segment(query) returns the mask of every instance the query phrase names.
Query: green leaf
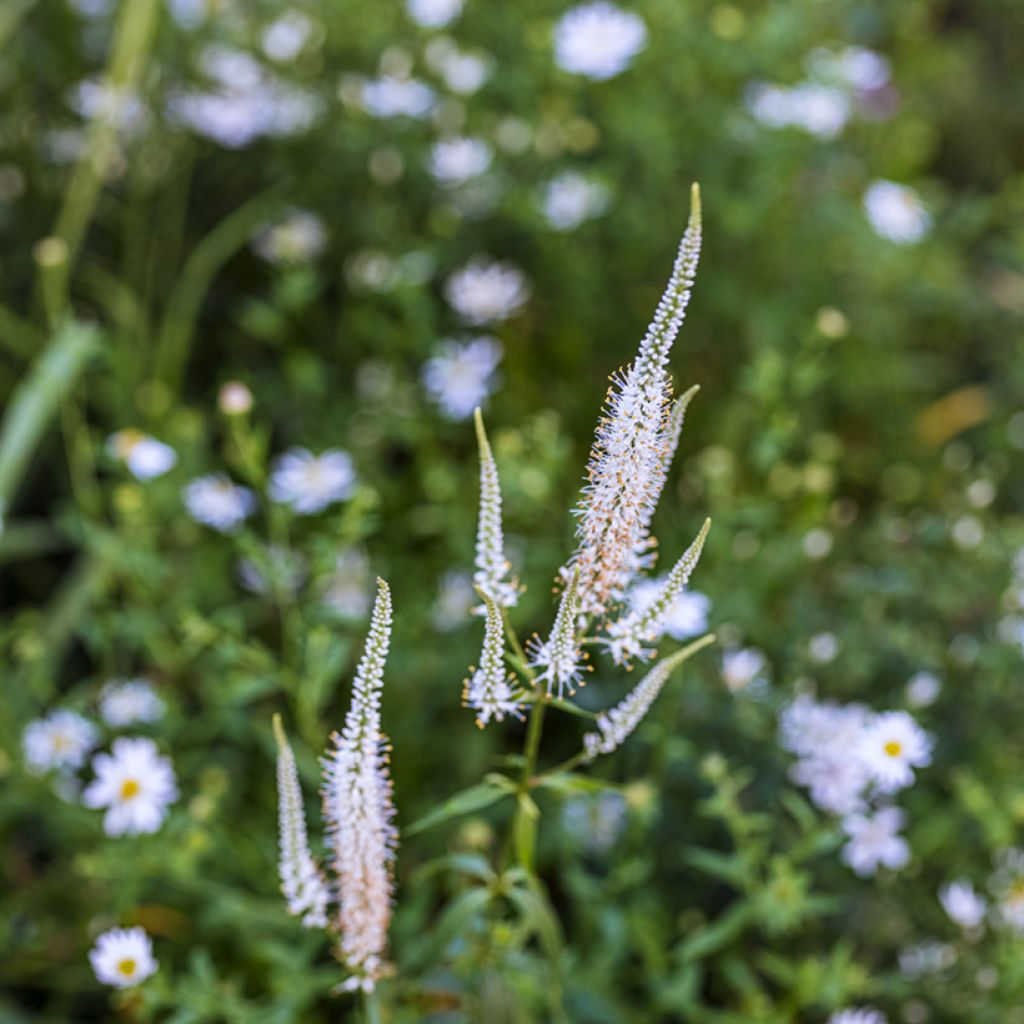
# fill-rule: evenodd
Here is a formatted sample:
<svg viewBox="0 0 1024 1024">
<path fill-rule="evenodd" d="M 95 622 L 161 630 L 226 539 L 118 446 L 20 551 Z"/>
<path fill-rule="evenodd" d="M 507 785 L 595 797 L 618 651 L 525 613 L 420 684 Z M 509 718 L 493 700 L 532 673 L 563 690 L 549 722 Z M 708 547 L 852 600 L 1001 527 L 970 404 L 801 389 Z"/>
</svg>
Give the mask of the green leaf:
<svg viewBox="0 0 1024 1024">
<path fill-rule="evenodd" d="M 620 791 L 621 787 L 617 784 L 609 781 L 579 774 L 566 772 L 553 775 L 540 777 L 536 787 L 550 789 L 560 794 L 567 795 L 579 793 L 588 793 L 608 791 Z"/>
<path fill-rule="evenodd" d="M 414 957 L 414 966 L 419 969 L 441 957 L 455 938 L 466 929 L 470 922 L 488 906 L 495 897 L 490 888 L 473 888 L 462 893 L 449 903 L 433 931 L 424 937 L 420 956 Z"/>
<path fill-rule="evenodd" d="M 484 809 L 507 796 L 508 792 L 491 784 L 482 783 L 470 787 L 449 798 L 412 824 L 403 830 L 403 835 L 409 837 L 450 819 Z"/>
<path fill-rule="evenodd" d="M 484 882 L 492 881 L 496 876 L 493 868 L 483 855 L 471 853 L 458 853 L 430 860 L 419 868 L 412 874 L 411 885 L 416 886 L 436 874 L 447 871 L 470 875 Z"/>
</svg>

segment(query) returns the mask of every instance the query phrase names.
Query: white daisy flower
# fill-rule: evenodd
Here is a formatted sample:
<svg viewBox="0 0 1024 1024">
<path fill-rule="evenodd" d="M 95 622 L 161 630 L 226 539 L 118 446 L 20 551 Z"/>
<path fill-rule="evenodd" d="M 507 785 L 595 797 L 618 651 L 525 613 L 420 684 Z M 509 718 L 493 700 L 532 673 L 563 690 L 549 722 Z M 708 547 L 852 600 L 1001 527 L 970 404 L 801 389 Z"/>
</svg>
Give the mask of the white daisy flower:
<svg viewBox="0 0 1024 1024">
<path fill-rule="evenodd" d="M 830 86 L 808 82 L 789 87 L 757 82 L 747 90 L 746 103 L 751 114 L 759 123 L 771 128 L 794 127 L 822 139 L 832 139 L 842 130 L 850 116 L 850 101 L 842 91 Z"/>
<path fill-rule="evenodd" d="M 730 691 L 738 692 L 748 688 L 756 679 L 761 678 L 766 667 L 766 663 L 763 653 L 753 648 L 746 648 L 737 650 L 725 652 L 723 656 L 722 677 Z"/>
<path fill-rule="evenodd" d="M 824 48 L 812 51 L 807 62 L 812 75 L 818 79 L 829 81 L 857 90 L 871 91 L 883 88 L 891 80 L 891 65 L 888 59 L 879 53 L 863 47 L 849 46 L 835 52 Z"/>
<path fill-rule="evenodd" d="M 446 417 L 456 421 L 467 419 L 478 406 L 483 406 L 494 389 L 496 369 L 502 358 L 502 347 L 498 340 L 490 336 L 479 336 L 464 342 L 446 339 L 439 342 L 435 355 L 424 364 L 422 378 L 426 390 L 437 403 Z"/>
<path fill-rule="evenodd" d="M 914 189 L 885 180 L 876 180 L 868 187 L 863 199 L 863 206 L 872 227 L 878 235 L 897 244 L 906 245 L 918 242 L 929 232 L 932 220 Z"/>
<path fill-rule="evenodd" d="M 315 259 L 324 249 L 327 239 L 327 233 L 323 223 L 317 216 L 306 210 L 296 209 L 287 214 L 274 225 L 259 228 L 252 240 L 252 247 L 259 256 L 268 263 L 285 265 L 307 263 Z"/>
<path fill-rule="evenodd" d="M 584 222 L 605 212 L 609 205 L 610 195 L 607 186 L 574 172 L 565 172 L 548 182 L 543 191 L 541 199 L 541 211 L 548 224 L 557 231 L 571 231 Z"/>
<path fill-rule="evenodd" d="M 281 15 L 264 30 L 261 40 L 262 50 L 268 58 L 277 62 L 285 62 L 293 60 L 302 51 L 314 30 L 315 26 L 309 17 L 297 10 L 290 10 Z"/>
<path fill-rule="evenodd" d="M 530 287 L 523 273 L 510 264 L 477 258 L 448 277 L 444 287 L 445 297 L 454 310 L 467 322 L 478 325 L 506 320 L 520 311 L 530 296 Z"/>
<path fill-rule="evenodd" d="M 907 704 L 914 708 L 922 708 L 930 706 L 937 700 L 941 690 L 941 681 L 934 673 L 923 671 L 917 673 L 908 680 L 905 689 L 905 699 Z"/>
<path fill-rule="evenodd" d="M 459 95 L 471 95 L 476 92 L 486 83 L 493 71 L 495 62 L 492 56 L 484 51 L 462 51 L 448 39 L 436 39 L 428 46 L 425 54 L 428 64 L 442 79 L 448 90 Z"/>
<path fill-rule="evenodd" d="M 880 1012 L 871 1008 L 848 1008 L 836 1012 L 829 1017 L 828 1024 L 887 1024 L 887 1018 Z"/>
<path fill-rule="evenodd" d="M 154 722 L 161 718 L 165 711 L 165 703 L 155 692 L 150 682 L 142 677 L 121 681 L 112 681 L 106 684 L 100 695 L 100 711 L 104 720 L 111 726 L 120 727 L 139 722 Z"/>
<path fill-rule="evenodd" d="M 407 79 L 384 75 L 377 79 L 363 82 L 360 95 L 363 109 L 373 117 L 385 119 L 403 116 L 415 119 L 423 119 L 432 112 L 436 104 L 436 95 L 430 87 L 417 79 Z"/>
<path fill-rule="evenodd" d="M 280 456 L 270 477 L 269 496 L 276 502 L 290 505 L 297 514 L 308 515 L 320 512 L 333 503 L 346 500 L 351 497 L 355 489 L 357 477 L 351 456 L 347 452 L 337 449 L 330 449 L 317 456 L 305 448 L 295 447 Z"/>
<path fill-rule="evenodd" d="M 107 808 L 103 824 L 107 836 L 156 832 L 164 820 L 168 806 L 179 797 L 171 761 L 160 755 L 155 743 L 147 738 L 123 738 L 114 739 L 111 754 L 101 753 L 95 756 L 92 763 L 96 778 L 86 789 L 82 798 L 85 805 L 94 809 Z"/>
<path fill-rule="evenodd" d="M 801 756 L 814 758 L 832 756 L 838 750 L 844 751 L 849 758 L 859 760 L 858 748 L 865 728 L 874 716 L 865 708 L 858 704 L 840 705 L 830 702 L 818 702 L 806 695 L 801 695 L 785 707 L 780 717 L 780 741 L 783 747 Z"/>
<path fill-rule="evenodd" d="M 98 981 L 116 988 L 125 988 L 138 984 L 156 972 L 158 963 L 153 956 L 151 940 L 142 927 L 134 927 L 129 929 L 111 929 L 98 936 L 94 947 L 89 953 L 90 964 Z"/>
<path fill-rule="evenodd" d="M 808 652 L 810 659 L 819 664 L 827 664 L 834 660 L 839 650 L 839 642 L 835 635 L 829 632 L 823 632 L 813 635 L 808 644 Z"/>
<path fill-rule="evenodd" d="M 410 18 L 417 24 L 425 28 L 436 28 L 445 26 L 455 19 L 461 12 L 463 5 L 463 0 L 406 0 L 406 10 Z"/>
<path fill-rule="evenodd" d="M 683 640 L 698 636 L 707 631 L 711 602 L 710 598 L 698 591 L 682 590 L 674 597 L 661 623 L 662 634 L 677 640 Z M 664 577 L 645 579 L 633 585 L 627 595 L 627 599 L 630 611 L 641 615 L 659 595 L 666 578 Z"/>
<path fill-rule="evenodd" d="M 137 479 L 145 481 L 164 475 L 177 464 L 177 454 L 173 448 L 139 431 L 131 429 L 125 429 L 116 432 L 108 437 L 106 444 L 107 453 L 112 457 L 124 463 Z"/>
<path fill-rule="evenodd" d="M 54 769 L 76 770 L 84 764 L 86 758 L 97 742 L 98 734 L 96 727 L 81 715 L 74 711 L 59 709 L 51 712 L 44 718 L 32 721 L 25 728 L 22 739 L 25 761 L 32 772 L 42 772 Z"/>
<path fill-rule="evenodd" d="M 256 510 L 256 499 L 251 489 L 235 484 L 222 474 L 211 474 L 193 480 L 184 490 L 184 500 L 187 511 L 196 521 L 222 532 L 229 532 L 235 529 Z"/>
<path fill-rule="evenodd" d="M 447 186 L 455 186 L 460 185 L 484 173 L 490 165 L 492 157 L 491 147 L 481 139 L 462 137 L 439 140 L 432 148 L 429 163 L 430 174 L 440 183 Z"/>
<path fill-rule="evenodd" d="M 914 768 L 924 767 L 931 763 L 931 741 L 927 735 L 906 711 L 889 711 L 877 715 L 871 723 L 866 726 L 858 748 L 858 753 L 866 765 L 877 788 L 883 792 L 892 792 L 910 785 L 914 782 Z"/>
<path fill-rule="evenodd" d="M 642 18 L 605 0 L 598 0 L 571 8 L 557 23 L 554 34 L 555 61 L 563 70 L 595 80 L 607 80 L 623 72 L 647 43 L 647 28 Z"/>
<path fill-rule="evenodd" d="M 887 807 L 879 810 L 872 816 L 861 814 L 852 815 L 843 821 L 842 826 L 849 839 L 842 852 L 842 859 L 861 877 L 875 875 L 880 865 L 897 871 L 906 865 L 910 858 L 910 847 L 906 840 L 898 834 L 905 821 L 904 812 L 899 808 Z"/>
<path fill-rule="evenodd" d="M 965 930 L 977 928 L 984 920 L 987 910 L 987 902 L 974 888 L 970 880 L 958 879 L 944 885 L 939 891 L 939 900 L 946 913 L 953 922 Z"/>
<path fill-rule="evenodd" d="M 798 785 L 806 787 L 813 804 L 835 815 L 846 816 L 862 811 L 866 807 L 863 794 L 869 780 L 869 776 L 865 766 L 858 758 L 839 748 L 828 754 L 820 754 L 800 759 L 791 767 L 790 776 Z"/>
</svg>

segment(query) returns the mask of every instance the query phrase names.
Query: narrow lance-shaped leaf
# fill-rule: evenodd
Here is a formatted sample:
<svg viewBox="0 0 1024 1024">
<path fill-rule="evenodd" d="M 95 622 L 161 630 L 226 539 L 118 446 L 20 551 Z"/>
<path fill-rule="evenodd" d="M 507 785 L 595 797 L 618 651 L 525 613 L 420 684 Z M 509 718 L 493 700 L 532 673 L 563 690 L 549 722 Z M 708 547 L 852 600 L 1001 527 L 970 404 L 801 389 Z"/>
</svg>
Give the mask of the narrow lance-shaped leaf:
<svg viewBox="0 0 1024 1024">
<path fill-rule="evenodd" d="M 338 878 L 340 957 L 351 973 L 343 988 L 372 991 L 377 980 L 391 969 L 384 961 L 391 910 L 393 885 L 392 868 L 397 841 L 388 764 L 389 746 L 381 731 L 380 706 L 384 670 L 389 647 L 392 616 L 390 592 L 385 581 L 377 579 L 378 590 L 364 652 L 355 675 L 351 705 L 341 733 L 332 735 L 333 748 L 324 756 L 324 815 L 333 852 L 332 865 Z"/>
<path fill-rule="evenodd" d="M 554 623 L 549 637 L 545 642 L 535 637 L 530 650 L 531 660 L 529 665 L 541 669 L 537 677 L 537 683 L 546 683 L 549 696 L 553 686 L 557 685 L 557 697 L 561 700 L 567 687 L 570 695 L 575 692 L 574 685 L 580 681 L 584 657 L 579 646 L 577 634 L 577 620 L 579 612 L 578 591 L 579 574 L 574 571 L 562 594 Z"/>
<path fill-rule="evenodd" d="M 501 610 L 489 595 L 480 590 L 486 612 L 485 633 L 479 666 L 464 683 L 463 704 L 477 712 L 476 724 L 482 729 L 492 717 L 499 722 L 508 714 L 522 719 L 519 696 L 511 682 L 512 676 L 504 665 L 504 626 Z"/>
<path fill-rule="evenodd" d="M 473 413 L 479 449 L 480 467 L 480 503 L 476 547 L 474 585 L 501 607 L 512 607 L 517 603 L 520 590 L 519 582 L 514 578 L 509 578 L 510 564 L 504 553 L 501 492 L 497 468 L 484 427 L 481 411 L 478 407 Z"/>
<path fill-rule="evenodd" d="M 609 625 L 603 642 L 617 664 L 625 663 L 635 656 L 645 660 L 654 653 L 651 649 L 645 648 L 643 644 L 656 642 L 662 634 L 664 621 L 673 602 L 686 585 L 699 560 L 712 521 L 707 518 L 695 539 L 670 572 L 652 600 L 641 609 L 633 611 Z"/>
<path fill-rule="evenodd" d="M 709 634 L 673 654 L 650 670 L 625 699 L 609 711 L 599 715 L 597 721 L 599 732 L 591 732 L 584 735 L 584 749 L 587 760 L 591 760 L 599 754 L 611 753 L 621 745 L 642 721 L 674 669 L 698 651 L 714 641 L 714 634 Z"/>
<path fill-rule="evenodd" d="M 307 829 L 303 799 L 294 756 L 286 737 L 279 714 L 273 716 L 273 726 L 278 748 L 277 765 L 277 781 L 279 801 L 279 833 L 280 845 L 279 870 L 283 894 L 286 900 L 289 913 L 295 916 L 302 915 L 302 924 L 307 927 L 325 927 L 327 923 L 328 885 L 309 849 Z"/>
</svg>

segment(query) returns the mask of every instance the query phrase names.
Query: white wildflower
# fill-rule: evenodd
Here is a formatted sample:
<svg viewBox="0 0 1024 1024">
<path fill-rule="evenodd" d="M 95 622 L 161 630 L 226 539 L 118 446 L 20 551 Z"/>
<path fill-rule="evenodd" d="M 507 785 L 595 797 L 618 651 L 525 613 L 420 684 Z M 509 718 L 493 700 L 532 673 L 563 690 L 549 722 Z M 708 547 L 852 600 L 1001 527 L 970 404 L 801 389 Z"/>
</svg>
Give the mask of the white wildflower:
<svg viewBox="0 0 1024 1024">
<path fill-rule="evenodd" d="M 164 716 L 165 705 L 162 699 L 156 694 L 150 681 L 144 678 L 134 678 L 126 680 L 114 680 L 107 683 L 101 692 L 99 702 L 101 715 L 108 724 L 114 727 L 121 727 L 138 722 L 154 722 Z"/>
<path fill-rule="evenodd" d="M 865 766 L 859 758 L 850 756 L 849 751 L 838 748 L 801 758 L 791 768 L 790 775 L 794 782 L 808 789 L 810 798 L 815 805 L 833 814 L 846 816 L 862 811 L 865 807 L 864 792 L 870 779 Z"/>
<path fill-rule="evenodd" d="M 50 712 L 46 717 L 30 722 L 25 728 L 22 739 L 23 750 L 26 763 L 30 770 L 37 773 L 53 769 L 76 770 L 82 766 L 98 740 L 98 732 L 95 726 L 80 714 L 71 710 L 59 709 Z"/>
<path fill-rule="evenodd" d="M 647 27 L 640 16 L 603 0 L 597 0 L 574 7 L 561 17 L 555 28 L 554 39 L 556 63 L 565 71 L 601 81 L 609 79 L 623 72 L 647 43 Z"/>
<path fill-rule="evenodd" d="M 384 75 L 377 79 L 363 82 L 361 88 L 361 101 L 363 109 L 373 117 L 385 119 L 404 117 L 419 120 L 428 116 L 436 106 L 436 96 L 433 90 L 422 81 Z"/>
<path fill-rule="evenodd" d="M 826 756 L 840 749 L 853 758 L 858 757 L 858 749 L 866 728 L 876 717 L 860 704 L 839 705 L 833 702 L 818 702 L 806 695 L 801 695 L 785 707 L 780 716 L 780 741 L 783 747 L 801 756 L 811 757 Z"/>
<path fill-rule="evenodd" d="M 694 186 L 691 214 L 668 285 L 633 363 L 626 371 L 615 376 L 607 398 L 605 412 L 598 425 L 587 468 L 588 481 L 576 513 L 578 546 L 569 564 L 579 572 L 579 594 L 581 614 L 604 616 L 613 604 L 622 599 L 638 566 L 637 552 L 645 548 L 653 506 L 664 484 L 663 467 L 671 448 L 669 379 L 665 368 L 669 352 L 684 317 L 699 256 L 701 236 L 699 190 Z"/>
<path fill-rule="evenodd" d="M 116 432 L 108 437 L 106 444 L 107 453 L 113 458 L 123 462 L 138 480 L 145 481 L 156 478 L 165 474 L 176 465 L 178 458 L 176 451 L 171 447 L 137 430 L 125 429 Z"/>
<path fill-rule="evenodd" d="M 722 662 L 722 678 L 731 692 L 736 693 L 748 688 L 763 675 L 766 665 L 765 657 L 761 652 L 753 648 L 744 648 L 724 652 Z"/>
<path fill-rule="evenodd" d="M 887 807 L 876 811 L 874 815 L 854 814 L 844 820 L 841 825 L 849 838 L 842 852 L 842 859 L 861 877 L 875 875 L 880 865 L 895 871 L 905 866 L 910 858 L 910 848 L 906 840 L 898 834 L 905 822 L 904 812 L 899 808 Z"/>
<path fill-rule="evenodd" d="M 870 185 L 865 193 L 863 201 L 864 208 L 872 227 L 879 236 L 898 244 L 905 245 L 919 242 L 928 232 L 932 223 L 931 218 L 914 189 L 885 180 L 876 180 Z"/>
<path fill-rule="evenodd" d="M 887 1024 L 887 1018 L 880 1012 L 871 1008 L 847 1008 L 834 1013 L 829 1017 L 828 1024 Z"/>
<path fill-rule="evenodd" d="M 953 923 L 966 930 L 977 928 L 984 920 L 987 910 L 987 902 L 974 888 L 971 882 L 965 879 L 957 879 L 941 887 L 938 894 L 941 905 Z"/>
<path fill-rule="evenodd" d="M 704 523 L 697 537 L 670 572 L 654 597 L 642 610 L 634 609 L 622 618 L 609 624 L 607 628 L 607 637 L 603 641 L 617 665 L 627 663 L 634 656 L 646 661 L 655 652 L 651 649 L 643 647 L 645 643 L 654 643 L 664 634 L 664 622 L 669 610 L 679 594 L 685 587 L 699 559 L 711 524 L 709 518 Z"/>
<path fill-rule="evenodd" d="M 536 636 L 530 646 L 531 666 L 541 669 L 536 679 L 537 684 L 546 682 L 549 696 L 553 686 L 557 685 L 557 697 L 561 699 L 567 687 L 570 695 L 575 692 L 574 684 L 580 681 L 584 656 L 579 647 L 576 625 L 579 610 L 578 593 L 578 573 L 574 572 L 563 590 L 555 620 L 548 639 L 543 642 Z"/>
<path fill-rule="evenodd" d="M 712 601 L 708 596 L 698 591 L 687 590 L 678 594 L 669 606 L 663 622 L 664 634 L 676 640 L 687 640 L 707 632 Z M 631 587 L 627 595 L 628 604 L 631 611 L 641 612 L 647 609 L 664 585 L 665 577 L 640 580 Z"/>
<path fill-rule="evenodd" d="M 432 41 L 426 49 L 425 56 L 429 65 L 442 79 L 448 90 L 459 95 L 470 95 L 478 91 L 486 82 L 493 72 L 495 62 L 492 56 L 484 51 L 459 49 L 450 39 L 440 38 Z"/>
<path fill-rule="evenodd" d="M 303 447 L 294 447 L 278 458 L 270 478 L 269 495 L 276 502 L 290 505 L 293 511 L 301 515 L 311 515 L 322 511 L 333 503 L 346 500 L 351 497 L 355 489 L 357 477 L 351 457 L 346 451 L 330 449 L 317 456 Z"/>
<path fill-rule="evenodd" d="M 251 489 L 235 484 L 222 474 L 211 474 L 194 480 L 184 490 L 184 501 L 187 509 L 192 518 L 221 532 L 229 532 L 235 529 L 256 510 L 256 500 Z"/>
<path fill-rule="evenodd" d="M 910 785 L 914 782 L 914 768 L 924 767 L 931 763 L 931 742 L 928 736 L 906 711 L 888 711 L 878 715 L 866 727 L 857 750 L 858 755 L 863 759 L 878 789 L 883 792 L 892 792 Z"/>
<path fill-rule="evenodd" d="M 548 224 L 557 231 L 571 231 L 586 221 L 607 211 L 610 199 L 609 189 L 601 183 L 575 172 L 564 172 L 545 184 L 541 199 L 541 211 Z"/>
<path fill-rule="evenodd" d="M 309 848 L 305 812 L 295 759 L 285 734 L 279 715 L 274 715 L 273 726 L 278 748 L 277 765 L 277 780 L 279 804 L 279 874 L 289 913 L 295 916 L 302 915 L 302 924 L 306 927 L 325 927 L 327 923 L 327 907 L 330 895 L 327 883 Z"/>
<path fill-rule="evenodd" d="M 456 137 L 440 140 L 433 145 L 430 155 L 429 168 L 432 175 L 441 185 L 451 186 L 460 185 L 486 172 L 491 163 L 492 155 L 490 146 L 484 140 L 468 137 Z"/>
<path fill-rule="evenodd" d="M 900 970 L 906 977 L 915 979 L 927 975 L 937 973 L 950 967 L 956 962 L 958 954 L 956 948 L 950 944 L 929 940 L 906 948 L 900 951 L 898 959 Z"/>
<path fill-rule="evenodd" d="M 691 645 L 676 652 L 659 663 L 647 673 L 637 686 L 615 707 L 599 715 L 596 722 L 599 732 L 591 732 L 584 735 L 584 747 L 587 759 L 592 759 L 601 753 L 610 753 L 621 746 L 644 718 L 674 669 L 695 652 L 695 645 Z"/>
<path fill-rule="evenodd" d="M 500 607 L 513 607 L 518 601 L 520 587 L 517 579 L 509 576 L 511 566 L 505 554 L 502 521 L 502 502 L 498 472 L 484 427 L 482 416 L 478 407 L 474 415 L 480 462 L 480 500 L 476 547 L 474 585 L 485 595 Z"/>
<path fill-rule="evenodd" d="M 388 745 L 381 731 L 380 700 L 391 629 L 391 599 L 387 584 L 380 579 L 366 646 L 354 678 L 352 700 L 342 732 L 332 735 L 334 747 L 324 758 L 324 814 L 332 850 L 332 866 L 338 877 L 338 910 L 335 922 L 340 933 L 339 955 L 351 974 L 344 988 L 371 991 L 388 968 L 384 961 L 392 900 L 392 866 L 397 840 L 388 767 Z"/>
<path fill-rule="evenodd" d="M 218 408 L 226 416 L 241 416 L 247 414 L 253 407 L 254 399 L 251 389 L 243 382 L 236 380 L 229 380 L 222 385 L 218 394 Z"/>
<path fill-rule="evenodd" d="M 835 659 L 839 651 L 839 640 L 832 632 L 821 632 L 812 636 L 808 643 L 808 654 L 811 660 L 818 664 L 828 664 Z"/>
<path fill-rule="evenodd" d="M 941 690 L 941 682 L 935 674 L 927 671 L 916 672 L 908 681 L 905 688 L 905 700 L 910 707 L 917 708 L 922 708 L 930 706 L 937 700 Z"/>
<path fill-rule="evenodd" d="M 159 965 L 153 955 L 151 940 L 143 928 L 134 927 L 129 929 L 111 929 L 99 935 L 93 948 L 89 952 L 89 960 L 97 980 L 104 984 L 120 989 L 136 985 L 155 973 Z"/>
<path fill-rule="evenodd" d="M 503 355 L 501 343 L 495 337 L 480 335 L 461 342 L 451 339 L 441 339 L 433 355 L 423 366 L 422 377 L 426 390 L 438 404 L 446 417 L 456 421 L 468 418 L 478 406 L 482 406 L 494 389 L 497 368 Z"/>
<path fill-rule="evenodd" d="M 477 712 L 476 724 L 482 728 L 493 718 L 500 723 L 506 715 L 522 718 L 520 710 L 521 703 L 510 681 L 512 677 L 504 665 L 504 626 L 501 610 L 486 592 L 480 590 L 485 607 L 485 634 L 480 660 L 480 665 L 464 683 L 463 705 Z"/>
<path fill-rule="evenodd" d="M 432 613 L 432 622 L 435 629 L 442 632 L 449 632 L 468 622 L 471 616 L 471 612 L 477 601 L 477 597 L 473 587 L 472 576 L 465 572 L 447 572 L 440 579 L 438 585 L 438 593 Z"/>
<path fill-rule="evenodd" d="M 114 740 L 110 753 L 98 753 L 92 763 L 96 778 L 83 793 L 83 803 L 90 808 L 106 808 L 104 830 L 108 836 L 157 832 L 165 817 L 168 806 L 177 799 L 178 793 L 171 761 L 159 754 L 155 743 L 147 738 L 119 738 Z"/>
<path fill-rule="evenodd" d="M 757 121 L 771 128 L 795 127 L 822 139 L 831 139 L 841 131 L 849 118 L 851 110 L 849 98 L 840 89 L 812 82 L 804 82 L 791 87 L 760 83 L 753 84 L 747 92 L 746 100 L 748 109 Z"/>
<path fill-rule="evenodd" d="M 819 80 L 830 81 L 842 86 L 862 91 L 873 91 L 884 87 L 891 80 L 891 64 L 886 57 L 869 49 L 856 46 L 847 46 L 835 52 L 821 47 L 810 54 L 807 61 L 811 74 Z"/>
<path fill-rule="evenodd" d="M 461 12 L 463 5 L 463 0 L 406 0 L 405 5 L 409 17 L 417 24 L 426 28 L 436 28 L 445 26 L 455 19 Z"/>
<path fill-rule="evenodd" d="M 509 264 L 477 258 L 447 278 L 444 288 L 445 299 L 466 322 L 477 325 L 503 321 L 517 314 L 526 303 L 530 295 L 530 287 L 522 271 Z"/>
<path fill-rule="evenodd" d="M 295 10 L 289 10 L 273 21 L 264 31 L 261 38 L 261 46 L 264 53 L 268 58 L 280 63 L 291 61 L 300 54 L 316 28 L 314 22 L 302 12 Z"/>
<path fill-rule="evenodd" d="M 321 219 L 307 210 L 295 209 L 286 214 L 275 224 L 258 229 L 252 240 L 252 247 L 260 257 L 268 263 L 286 265 L 307 263 L 315 259 L 324 249 L 327 239 L 326 229 Z"/>
</svg>

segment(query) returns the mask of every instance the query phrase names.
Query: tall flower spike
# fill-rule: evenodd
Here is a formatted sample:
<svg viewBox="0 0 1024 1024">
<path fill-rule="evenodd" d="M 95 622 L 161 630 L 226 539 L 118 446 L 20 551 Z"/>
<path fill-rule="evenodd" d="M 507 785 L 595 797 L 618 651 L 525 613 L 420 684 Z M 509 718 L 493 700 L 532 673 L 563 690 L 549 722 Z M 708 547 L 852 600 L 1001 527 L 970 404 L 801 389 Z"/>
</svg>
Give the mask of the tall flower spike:
<svg viewBox="0 0 1024 1024">
<path fill-rule="evenodd" d="M 648 526 L 664 482 L 665 463 L 670 451 L 670 383 L 665 367 L 688 304 L 701 246 L 701 214 L 699 190 L 694 184 L 690 218 L 667 287 L 632 365 L 624 372 L 614 376 L 590 454 L 583 497 L 577 511 L 577 549 L 570 563 L 580 572 L 579 601 L 581 614 L 603 616 L 623 595 L 637 568 L 636 552 L 644 546 Z"/>
<path fill-rule="evenodd" d="M 570 695 L 575 692 L 574 684 L 580 682 L 583 659 L 577 637 L 577 620 L 579 612 L 578 592 L 579 574 L 575 570 L 562 594 L 554 623 L 549 638 L 545 642 L 536 637 L 530 646 L 531 666 L 542 670 L 537 677 L 537 683 L 546 682 L 549 696 L 554 685 L 558 686 L 557 696 L 561 699 L 567 686 Z"/>
<path fill-rule="evenodd" d="M 492 598 L 479 590 L 484 603 L 486 615 L 485 633 L 479 667 L 464 684 L 463 704 L 477 712 L 476 724 L 482 729 L 492 717 L 497 721 L 502 721 L 506 714 L 522 718 L 517 693 L 510 684 L 511 675 L 504 666 L 504 627 L 501 611 Z"/>
<path fill-rule="evenodd" d="M 633 656 L 645 660 L 654 654 L 653 650 L 645 648 L 642 644 L 656 642 L 662 634 L 664 620 L 675 598 L 684 589 L 698 562 L 712 521 L 707 519 L 693 542 L 672 569 L 652 601 L 641 610 L 631 612 L 608 626 L 607 637 L 603 641 L 617 665 L 627 663 Z"/>
<path fill-rule="evenodd" d="M 325 927 L 327 923 L 328 885 L 309 849 L 303 799 L 294 756 L 286 737 L 279 714 L 273 716 L 273 726 L 278 748 L 277 765 L 280 846 L 279 869 L 282 891 L 287 903 L 289 913 L 295 916 L 302 915 L 302 924 L 306 927 Z"/>
<path fill-rule="evenodd" d="M 510 564 L 505 555 L 502 522 L 502 501 L 497 468 L 484 427 L 481 411 L 478 407 L 473 413 L 480 456 L 480 507 L 477 534 L 474 585 L 501 607 L 512 607 L 517 603 L 520 590 L 519 582 L 514 578 L 508 579 Z"/>
<path fill-rule="evenodd" d="M 623 743 L 643 719 L 675 668 L 714 639 L 713 635 L 708 635 L 676 652 L 650 670 L 625 699 L 609 711 L 599 714 L 596 724 L 600 731 L 584 734 L 584 751 L 587 760 L 591 760 L 599 754 L 611 753 Z"/>
<path fill-rule="evenodd" d="M 338 877 L 338 912 L 336 922 L 340 935 L 339 956 L 351 973 L 343 988 L 372 991 L 377 980 L 391 969 L 384 961 L 393 894 L 393 862 L 397 841 L 388 764 L 389 748 L 380 728 L 380 702 L 392 620 L 391 598 L 387 584 L 380 578 L 365 649 L 355 675 L 351 704 L 341 733 L 332 734 L 333 749 L 324 756 L 324 815 L 332 848 L 332 865 Z"/>
</svg>

